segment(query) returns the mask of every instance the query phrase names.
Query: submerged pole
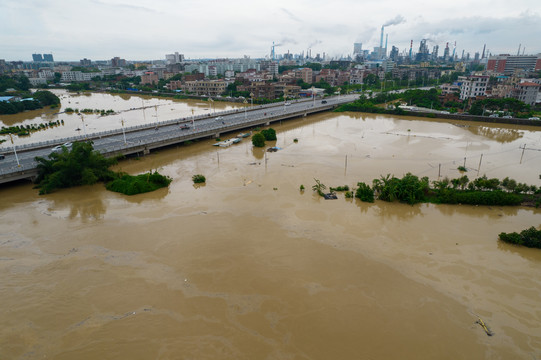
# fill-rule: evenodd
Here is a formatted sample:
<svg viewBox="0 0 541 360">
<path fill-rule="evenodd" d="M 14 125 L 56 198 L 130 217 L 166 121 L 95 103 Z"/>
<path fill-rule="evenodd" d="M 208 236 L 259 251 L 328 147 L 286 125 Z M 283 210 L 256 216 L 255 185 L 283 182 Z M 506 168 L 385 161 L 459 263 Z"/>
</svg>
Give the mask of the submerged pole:
<svg viewBox="0 0 541 360">
<path fill-rule="evenodd" d="M 478 177 L 480 170 L 481 164 L 483 156 L 483 154 L 481 154 L 478 168 L 477 175 Z"/>
</svg>

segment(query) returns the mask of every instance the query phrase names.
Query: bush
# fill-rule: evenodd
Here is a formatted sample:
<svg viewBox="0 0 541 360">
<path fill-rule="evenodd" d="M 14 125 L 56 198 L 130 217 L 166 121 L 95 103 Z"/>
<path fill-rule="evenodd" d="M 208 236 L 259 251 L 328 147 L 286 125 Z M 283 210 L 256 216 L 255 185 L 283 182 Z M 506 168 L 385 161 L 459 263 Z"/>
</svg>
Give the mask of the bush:
<svg viewBox="0 0 541 360">
<path fill-rule="evenodd" d="M 507 234 L 503 232 L 499 234 L 499 237 L 502 241 L 517 245 L 521 245 L 532 248 L 541 248 L 541 231 L 532 226 L 528 229 L 524 230 L 519 234 L 515 232 Z"/>
<path fill-rule="evenodd" d="M 374 191 L 370 188 L 371 187 L 363 182 L 359 182 L 357 185 L 358 187 L 355 194 L 355 197 L 360 199 L 360 201 L 373 203 L 374 201 Z"/>
<path fill-rule="evenodd" d="M 335 188 L 331 187 L 329 187 L 330 191 L 340 192 L 343 191 L 349 191 L 349 186 L 347 185 L 343 185 L 345 186 L 339 186 Z"/>
<path fill-rule="evenodd" d="M 144 174 L 133 176 L 126 174 L 119 174 L 120 178 L 107 183 L 106 188 L 111 191 L 122 193 L 126 195 L 134 195 L 147 192 L 150 192 L 169 185 L 172 179 L 166 176 L 159 174 L 157 171 L 153 173 L 151 172 Z"/>
<path fill-rule="evenodd" d="M 265 136 L 261 133 L 257 133 L 252 136 L 252 142 L 253 146 L 258 147 L 264 147 L 265 145 Z"/>
<path fill-rule="evenodd" d="M 201 175 L 202 174 L 197 174 L 192 176 L 192 181 L 195 183 L 205 183 L 206 181 L 206 180 L 205 176 Z"/>
</svg>

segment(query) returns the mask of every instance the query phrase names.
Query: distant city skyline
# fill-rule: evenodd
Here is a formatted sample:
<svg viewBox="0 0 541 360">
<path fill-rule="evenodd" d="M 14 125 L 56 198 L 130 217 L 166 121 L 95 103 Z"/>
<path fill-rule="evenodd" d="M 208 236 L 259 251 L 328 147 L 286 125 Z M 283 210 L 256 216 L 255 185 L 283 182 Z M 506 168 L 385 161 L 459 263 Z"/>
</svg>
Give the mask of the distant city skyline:
<svg viewBox="0 0 541 360">
<path fill-rule="evenodd" d="M 418 51 L 420 41 L 425 38 L 431 52 L 434 45 L 439 45 L 440 57 L 447 42 L 452 49 L 456 40 L 456 54 L 460 57 L 464 49 L 473 57 L 476 51 L 481 53 L 485 43 L 487 52 L 494 54 L 516 54 L 520 45 L 525 54 L 541 54 L 541 6 L 537 0 L 518 0 L 511 2 L 499 0 L 478 0 L 473 4 L 466 0 L 440 1 L 436 4 L 418 0 L 406 2 L 391 0 L 366 1 L 340 0 L 331 2 L 319 0 L 276 0 L 271 3 L 262 3 L 246 0 L 227 2 L 186 0 L 181 2 L 170 0 L 117 0 L 50 1 L 27 0 L 16 2 L 4 2 L 0 14 L 0 58 L 9 61 L 32 61 L 32 53 L 53 54 L 56 61 L 76 61 L 80 59 L 107 60 L 117 56 L 129 60 L 150 60 L 165 59 L 165 55 L 177 51 L 185 55 L 186 59 L 211 58 L 237 58 L 246 55 L 255 58 L 270 56 L 272 43 L 276 42 L 276 54 L 307 52 L 310 48 L 312 56 L 325 53 L 329 58 L 352 55 L 354 43 L 362 43 L 363 49 L 372 51 L 380 42 L 381 26 L 386 24 L 385 33 L 388 37 L 388 51 L 395 45 L 401 52 L 409 50 L 411 39 L 414 53 Z"/>
</svg>

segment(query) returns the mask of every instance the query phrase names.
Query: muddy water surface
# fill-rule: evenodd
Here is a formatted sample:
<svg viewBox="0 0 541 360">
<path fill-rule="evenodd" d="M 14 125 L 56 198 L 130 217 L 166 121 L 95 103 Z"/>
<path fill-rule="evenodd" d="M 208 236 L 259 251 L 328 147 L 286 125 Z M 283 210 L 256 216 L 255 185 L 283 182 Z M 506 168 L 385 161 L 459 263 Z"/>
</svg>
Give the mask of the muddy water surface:
<svg viewBox="0 0 541 360">
<path fill-rule="evenodd" d="M 324 114 L 277 125 L 279 152 L 267 153 L 252 149 L 248 141 L 225 149 L 212 148 L 210 141 L 159 151 L 139 160 L 122 161 L 117 167 L 132 174 L 155 169 L 174 178 L 170 188 L 132 197 L 107 192 L 102 185 L 71 189 L 41 197 L 27 184 L 0 188 L 0 296 L 1 300 L 0 358 L 33 359 L 159 358 L 210 359 L 508 359 L 541 357 L 540 252 L 506 245 L 496 240 L 500 232 L 518 231 L 541 223 L 539 210 L 519 208 L 387 204 L 383 202 L 369 204 L 343 199 L 325 201 L 310 192 L 315 177 L 330 187 L 371 180 L 382 174 L 411 172 L 419 176 L 460 176 L 456 168 L 466 160 L 469 176 L 474 179 L 482 153 L 481 173 L 493 177 L 510 177 L 532 184 L 539 184 L 539 151 L 518 149 L 522 143 L 538 147 L 540 134 L 533 129 L 405 120 L 398 118 Z M 190 177 L 198 172 L 207 176 L 207 185 L 194 187 Z M 481 317 L 495 334 L 489 338 L 475 321 Z M 308 189 L 300 193 L 301 183 Z"/>
</svg>

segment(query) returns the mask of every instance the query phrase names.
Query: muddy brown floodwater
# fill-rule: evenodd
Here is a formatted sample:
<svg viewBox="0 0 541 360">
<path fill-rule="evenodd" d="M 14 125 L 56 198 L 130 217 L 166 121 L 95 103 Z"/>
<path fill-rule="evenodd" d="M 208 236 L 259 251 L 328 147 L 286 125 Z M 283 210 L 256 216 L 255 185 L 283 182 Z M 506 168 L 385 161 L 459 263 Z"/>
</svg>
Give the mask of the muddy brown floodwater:
<svg viewBox="0 0 541 360">
<path fill-rule="evenodd" d="M 273 154 L 253 149 L 248 139 L 229 148 L 213 148 L 211 140 L 162 150 L 145 157 L 121 162 L 117 168 L 133 174 L 155 169 L 174 178 L 169 188 L 131 197 L 105 191 L 103 184 L 59 191 L 42 197 L 28 183 L 0 188 L 0 358 L 5 359 L 519 359 L 541 359 L 541 251 L 507 245 L 498 241 L 498 233 L 516 231 L 541 224 L 540 211 L 532 208 L 454 206 L 423 204 L 413 206 L 376 201 L 373 205 L 343 198 L 327 202 L 310 191 L 315 177 L 328 186 L 353 185 L 390 173 L 400 176 L 409 171 L 418 176 L 461 176 L 456 167 L 465 163 L 471 180 L 476 177 L 482 155 L 480 174 L 539 185 L 541 134 L 537 129 L 458 122 L 427 121 L 367 115 L 327 113 L 276 125 L 280 150 Z M 200 173 L 208 178 L 204 186 L 193 186 L 190 176 Z M 495 334 L 489 338 L 476 322 L 480 317 Z"/>
</svg>

